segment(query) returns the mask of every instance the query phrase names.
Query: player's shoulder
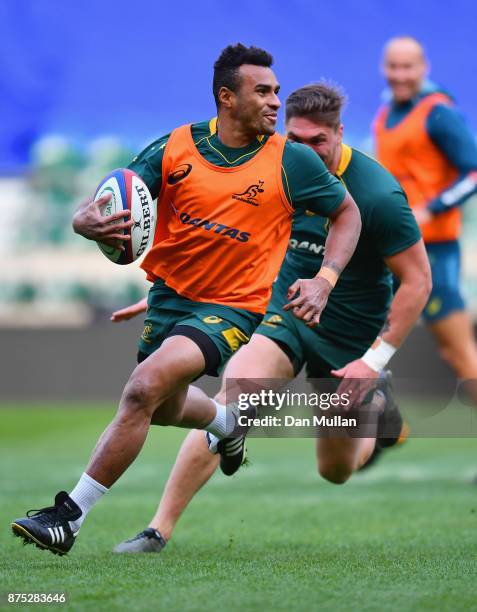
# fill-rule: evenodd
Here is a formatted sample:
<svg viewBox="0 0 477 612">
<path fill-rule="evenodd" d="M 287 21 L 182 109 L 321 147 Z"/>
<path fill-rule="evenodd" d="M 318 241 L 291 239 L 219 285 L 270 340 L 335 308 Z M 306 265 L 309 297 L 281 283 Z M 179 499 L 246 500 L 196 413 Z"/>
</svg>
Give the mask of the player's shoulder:
<svg viewBox="0 0 477 612">
<path fill-rule="evenodd" d="M 456 117 L 460 116 L 460 112 L 457 107 L 455 98 L 446 88 L 428 80 L 423 86 L 417 98 L 416 104 L 421 102 L 426 104 L 430 107 L 427 121 L 451 121 Z"/>
<path fill-rule="evenodd" d="M 427 118 L 427 127 L 429 131 L 433 130 L 438 131 L 454 125 L 457 121 L 460 124 L 464 119 L 461 110 L 457 107 L 452 99 L 448 98 L 439 98 L 432 107 Z"/>
<path fill-rule="evenodd" d="M 350 160 L 341 177 L 344 183 L 355 200 L 363 216 L 367 214 L 375 217 L 391 217 L 398 216 L 402 208 L 408 208 L 407 198 L 401 186 L 386 168 L 371 156 L 353 147 Z"/>
<path fill-rule="evenodd" d="M 162 160 L 166 146 L 173 132 L 177 129 L 184 126 L 178 126 L 178 127 L 160 136 L 151 142 L 142 150 L 140 154 L 134 157 L 130 166 L 146 158 L 152 163 Z M 215 126 L 214 120 L 208 120 L 204 121 L 185 125 L 190 125 L 193 138 L 195 142 L 212 134 Z"/>
<path fill-rule="evenodd" d="M 170 133 L 168 133 L 159 137 L 154 140 L 149 144 L 137 155 L 133 159 L 129 167 L 133 169 L 134 164 L 138 163 L 147 158 L 147 159 L 151 160 L 151 158 L 161 157 L 162 158 L 165 147 L 170 136 Z"/>
<path fill-rule="evenodd" d="M 400 184 L 377 160 L 365 153 L 353 148 L 350 162 L 343 176 L 344 181 L 360 210 L 363 223 L 363 235 L 384 245 L 387 254 L 391 253 L 388 248 L 394 249 L 395 245 L 412 244 L 419 239 L 420 234 L 405 194 Z"/>
<path fill-rule="evenodd" d="M 366 191 L 374 196 L 379 194 L 383 196 L 396 190 L 403 192 L 401 186 L 391 173 L 379 162 L 372 156 L 356 148 L 351 148 L 351 156 L 350 161 L 342 176 L 344 181 L 360 177 L 360 182 L 367 185 Z"/>
<path fill-rule="evenodd" d="M 217 120 L 215 117 L 211 119 L 190 124 L 191 126 L 191 131 L 194 143 L 203 138 L 209 137 L 216 133 L 217 129 Z"/>
<path fill-rule="evenodd" d="M 447 88 L 442 85 L 431 80 L 427 79 L 423 84 L 418 95 L 418 99 L 422 100 L 431 98 L 437 102 L 445 104 L 455 104 L 455 99 L 453 95 Z"/>
</svg>

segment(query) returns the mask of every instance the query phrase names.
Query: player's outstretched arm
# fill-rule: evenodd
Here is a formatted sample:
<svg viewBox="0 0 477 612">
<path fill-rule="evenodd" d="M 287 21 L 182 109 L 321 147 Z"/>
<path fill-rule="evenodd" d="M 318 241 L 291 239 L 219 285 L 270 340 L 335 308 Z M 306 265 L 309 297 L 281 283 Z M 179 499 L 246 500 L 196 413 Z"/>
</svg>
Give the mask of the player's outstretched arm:
<svg viewBox="0 0 477 612">
<path fill-rule="evenodd" d="M 359 210 L 350 194 L 346 192 L 344 199 L 336 210 L 330 214 L 331 223 L 325 246 L 325 257 L 318 273 L 313 279 L 299 279 L 290 286 L 288 294 L 289 303 L 283 308 L 286 310 L 292 310 L 293 314 L 304 321 L 309 325 L 314 325 L 319 323 L 321 313 L 325 307 L 330 293 L 355 250 L 361 230 L 361 219 Z M 298 296 L 291 300 L 298 292 Z"/>
<path fill-rule="evenodd" d="M 96 201 L 92 200 L 87 200 L 80 205 L 76 211 L 73 217 L 72 225 L 75 232 L 87 239 L 98 241 L 111 246 L 124 250 L 124 247 L 120 241 L 129 240 L 130 236 L 123 234 L 124 230 L 128 230 L 134 223 L 134 220 L 125 218 L 131 215 L 129 210 L 124 211 L 107 216 L 102 216 L 101 211 L 101 207 L 107 204 L 112 195 L 108 194 Z"/>
<path fill-rule="evenodd" d="M 147 298 L 145 297 L 139 301 L 122 309 L 116 311 L 111 314 L 110 320 L 115 323 L 128 320 L 147 310 Z"/>
<path fill-rule="evenodd" d="M 400 282 L 400 286 L 394 296 L 385 325 L 372 347 L 367 351 L 363 357 L 351 362 L 339 370 L 333 371 L 333 375 L 345 378 L 358 379 L 370 379 L 377 376 L 379 371 L 383 370 L 394 353 L 401 345 L 415 324 L 427 301 L 432 287 L 432 281 L 429 263 L 422 238 L 416 244 L 394 255 L 384 258 L 386 264 Z"/>
<path fill-rule="evenodd" d="M 400 282 L 399 288 L 395 294 L 392 302 L 386 325 L 381 334 L 382 339 L 397 349 L 401 345 L 413 327 L 427 302 L 432 288 L 432 278 L 429 262 L 422 238 L 417 243 L 401 252 L 384 259 L 386 264 Z"/>
</svg>

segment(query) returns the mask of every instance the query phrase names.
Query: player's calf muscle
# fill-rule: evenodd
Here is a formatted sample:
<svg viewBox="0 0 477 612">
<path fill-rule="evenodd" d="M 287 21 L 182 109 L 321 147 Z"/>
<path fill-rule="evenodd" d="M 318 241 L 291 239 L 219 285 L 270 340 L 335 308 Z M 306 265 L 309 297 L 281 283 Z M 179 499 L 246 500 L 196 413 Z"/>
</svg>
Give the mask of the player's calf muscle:
<svg viewBox="0 0 477 612">
<path fill-rule="evenodd" d="M 321 476 L 332 483 L 339 484 L 344 484 L 351 476 L 358 466 L 358 454 L 361 444 L 360 439 L 318 439 L 317 458 L 318 470 Z"/>
<path fill-rule="evenodd" d="M 151 425 L 168 426 L 179 426 L 183 417 L 184 408 L 184 404 L 187 392 L 185 389 L 180 392 L 175 394 L 163 402 L 154 412 L 151 419 Z"/>
<path fill-rule="evenodd" d="M 318 464 L 318 470 L 320 475 L 325 479 L 334 484 L 344 484 L 351 476 L 354 470 L 354 466 L 351 461 L 322 460 Z"/>
</svg>

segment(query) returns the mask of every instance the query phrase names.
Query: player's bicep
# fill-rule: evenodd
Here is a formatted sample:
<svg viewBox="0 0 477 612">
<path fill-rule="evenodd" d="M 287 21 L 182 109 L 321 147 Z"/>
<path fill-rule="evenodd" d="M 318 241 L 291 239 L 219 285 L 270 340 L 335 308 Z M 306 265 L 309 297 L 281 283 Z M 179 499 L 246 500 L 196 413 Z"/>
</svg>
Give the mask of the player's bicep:
<svg viewBox="0 0 477 612">
<path fill-rule="evenodd" d="M 328 176 L 335 181 L 329 181 L 327 177 L 323 177 L 325 181 L 322 180 L 320 184 L 316 184 L 314 187 L 313 195 L 305 201 L 298 202 L 298 207 L 302 207 L 322 216 L 326 216 L 331 218 L 335 217 L 343 206 L 349 205 L 350 201 L 354 202 L 342 184 L 331 175 Z"/>
<path fill-rule="evenodd" d="M 356 209 L 357 207 L 356 203 L 351 195 L 348 191 L 344 190 L 343 197 L 340 203 L 330 212 L 329 216 L 331 220 L 333 220 L 346 210 L 351 208 Z M 358 211 L 359 214 L 359 208 Z"/>
<path fill-rule="evenodd" d="M 431 278 L 430 266 L 426 250 L 422 238 L 413 245 L 393 255 L 384 258 L 384 262 L 394 275 L 402 282 L 408 280 L 422 283 Z"/>
</svg>

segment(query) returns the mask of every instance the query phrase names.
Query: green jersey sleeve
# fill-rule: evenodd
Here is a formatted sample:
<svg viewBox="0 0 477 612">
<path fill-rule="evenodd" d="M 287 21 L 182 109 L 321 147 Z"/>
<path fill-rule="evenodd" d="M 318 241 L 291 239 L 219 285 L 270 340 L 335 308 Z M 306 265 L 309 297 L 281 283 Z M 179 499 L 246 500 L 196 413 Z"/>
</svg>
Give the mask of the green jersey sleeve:
<svg viewBox="0 0 477 612">
<path fill-rule="evenodd" d="M 282 175 L 285 192 L 291 205 L 295 208 L 303 208 L 322 216 L 328 216 L 338 208 L 345 196 L 346 190 L 337 178 L 330 174 L 320 157 L 311 149 L 303 144 L 287 141 L 284 148 L 282 168 Z"/>
<path fill-rule="evenodd" d="M 134 157 L 128 168 L 140 176 L 146 184 L 150 192 L 153 199 L 157 198 L 161 189 L 162 183 L 162 163 L 164 154 L 164 150 L 170 134 L 161 137 L 152 143 L 147 147 L 138 155 Z"/>
<path fill-rule="evenodd" d="M 381 198 L 376 198 L 376 202 L 373 208 L 370 221 L 377 251 L 383 257 L 391 256 L 403 251 L 418 242 L 421 237 L 420 231 L 414 216 L 408 204 L 406 196 L 402 190 L 397 187 L 393 190 L 384 192 Z"/>
</svg>

